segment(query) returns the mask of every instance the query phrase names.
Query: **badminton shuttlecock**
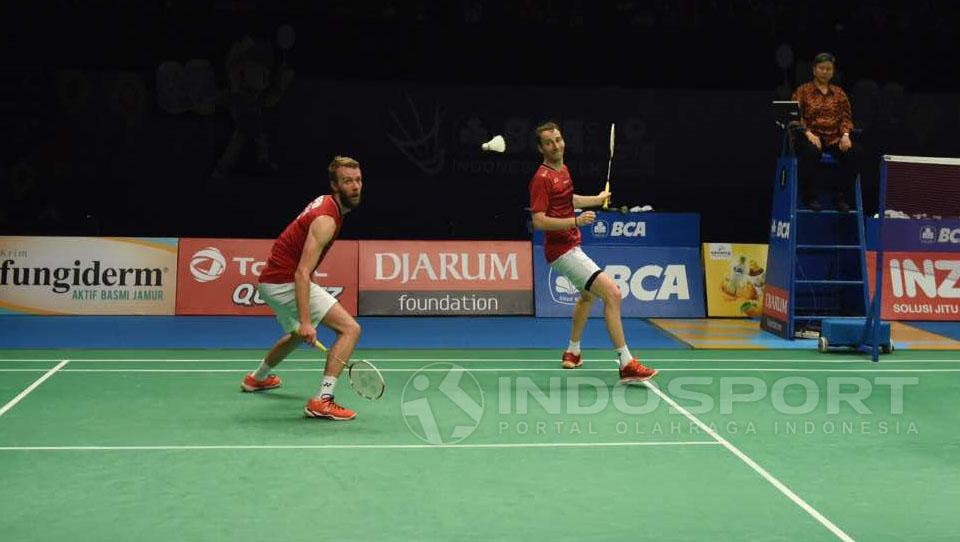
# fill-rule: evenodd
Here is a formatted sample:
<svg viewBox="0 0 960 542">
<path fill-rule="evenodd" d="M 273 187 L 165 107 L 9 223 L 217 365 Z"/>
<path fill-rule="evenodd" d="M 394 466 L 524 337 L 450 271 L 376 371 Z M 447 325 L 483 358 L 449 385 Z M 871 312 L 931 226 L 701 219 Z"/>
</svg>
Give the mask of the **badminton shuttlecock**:
<svg viewBox="0 0 960 542">
<path fill-rule="evenodd" d="M 898 210 L 886 209 L 885 212 L 885 218 L 908 219 L 912 217 L 903 212 Z"/>
<path fill-rule="evenodd" d="M 500 135 L 496 135 L 498 136 L 493 137 L 490 141 L 486 142 L 481 145 L 482 150 L 496 152 L 501 153 L 505 152 L 506 148 L 506 144 L 505 139 Z"/>
</svg>

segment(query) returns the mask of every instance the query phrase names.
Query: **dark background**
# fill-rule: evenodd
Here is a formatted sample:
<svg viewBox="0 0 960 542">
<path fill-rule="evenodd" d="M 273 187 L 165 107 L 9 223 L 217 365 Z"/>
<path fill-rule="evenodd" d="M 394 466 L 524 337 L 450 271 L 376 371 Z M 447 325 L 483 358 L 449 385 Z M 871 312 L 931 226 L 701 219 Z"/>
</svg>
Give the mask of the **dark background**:
<svg viewBox="0 0 960 542">
<path fill-rule="evenodd" d="M 766 242 L 771 185 L 779 143 L 769 104 L 810 78 L 810 58 L 824 49 L 838 56 L 838 82 L 850 95 L 866 161 L 863 173 L 867 210 L 875 208 L 878 157 L 882 154 L 960 156 L 960 81 L 956 69 L 958 15 L 952 2 L 630 1 L 310 1 L 48 1 L 7 3 L 2 9 L 0 80 L 0 234 L 273 237 L 315 196 L 327 190 L 325 167 L 335 153 L 356 157 L 363 167 L 365 202 L 346 222 L 343 237 L 395 239 L 527 239 L 527 184 L 539 161 L 531 129 L 548 118 L 562 124 L 577 193 L 594 193 L 601 188 L 607 167 L 609 123 L 618 126 L 613 188 L 618 203 L 652 205 L 656 210 L 701 212 L 704 241 Z M 259 164 L 255 143 L 248 139 L 230 172 L 214 172 L 236 128 L 253 126 L 266 142 L 268 161 Z M 233 92 L 238 76 L 264 76 L 268 86 L 257 101 L 246 103 Z M 498 133 L 508 137 L 507 154 L 481 153 L 479 143 Z M 296 32 L 292 48 L 283 49 L 277 31 L 286 24 Z"/>
</svg>

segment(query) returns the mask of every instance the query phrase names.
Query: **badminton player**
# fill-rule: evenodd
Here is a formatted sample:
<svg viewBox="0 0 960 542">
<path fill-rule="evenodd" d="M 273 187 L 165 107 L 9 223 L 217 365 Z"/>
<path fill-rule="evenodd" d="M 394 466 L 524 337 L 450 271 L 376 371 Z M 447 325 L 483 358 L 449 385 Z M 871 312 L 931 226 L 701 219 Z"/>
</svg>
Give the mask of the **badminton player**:
<svg viewBox="0 0 960 542">
<path fill-rule="evenodd" d="M 569 344 L 562 357 L 562 367 L 568 370 L 582 366 L 580 340 L 594 300 L 598 297 L 604 302 L 604 319 L 609 336 L 618 355 L 620 380 L 625 383 L 647 381 L 658 372 L 638 362 L 631 354 L 625 340 L 621 318 L 621 296 L 618 286 L 580 249 L 581 237 L 578 227 L 592 224 L 596 219 L 594 211 L 586 211 L 577 216 L 574 212 L 575 208 L 600 207 L 610 194 L 606 190 L 595 196 L 583 196 L 575 194 L 570 173 L 564 162 L 564 141 L 558 125 L 551 121 L 536 128 L 539 150 L 544 160 L 529 183 L 530 201 L 533 227 L 545 232 L 545 256 L 552 269 L 569 280 L 580 292 L 580 297 L 574 308 L 572 327 Z"/>
<path fill-rule="evenodd" d="M 312 275 L 333 244 L 341 229 L 343 217 L 361 203 L 362 177 L 359 163 L 351 158 L 336 156 L 328 167 L 330 193 L 316 198 L 290 223 L 273 244 L 269 258 L 260 276 L 259 290 L 261 297 L 272 309 L 286 334 L 275 343 L 256 370 L 246 375 L 242 383 L 242 389 L 249 392 L 275 388 L 281 385 L 280 377 L 269 372 L 303 342 L 312 345 L 316 339 L 316 326 L 321 323 L 337 333 L 337 340 L 329 350 L 322 383 L 315 396 L 308 401 L 304 409 L 307 416 L 335 420 L 349 420 L 357 416 L 355 412 L 334 402 L 334 389 L 343 364 L 336 360 L 349 360 L 362 332 L 360 326 L 332 295 L 311 280 Z"/>
</svg>

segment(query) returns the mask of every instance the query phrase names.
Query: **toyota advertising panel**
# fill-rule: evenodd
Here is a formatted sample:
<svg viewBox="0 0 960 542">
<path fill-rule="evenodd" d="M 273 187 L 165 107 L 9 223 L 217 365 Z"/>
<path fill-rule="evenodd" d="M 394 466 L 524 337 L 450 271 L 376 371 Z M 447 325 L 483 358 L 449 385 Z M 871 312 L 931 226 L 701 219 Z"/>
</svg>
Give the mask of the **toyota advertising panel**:
<svg viewBox="0 0 960 542">
<path fill-rule="evenodd" d="M 259 277 L 271 250 L 273 240 L 233 239 L 181 239 L 178 264 L 179 278 L 177 293 L 176 313 L 184 315 L 269 315 L 273 313 L 260 297 L 257 288 Z M 349 240 L 337 240 L 315 272 L 312 280 L 329 291 L 351 315 L 357 315 L 357 272 L 358 242 Z"/>
</svg>

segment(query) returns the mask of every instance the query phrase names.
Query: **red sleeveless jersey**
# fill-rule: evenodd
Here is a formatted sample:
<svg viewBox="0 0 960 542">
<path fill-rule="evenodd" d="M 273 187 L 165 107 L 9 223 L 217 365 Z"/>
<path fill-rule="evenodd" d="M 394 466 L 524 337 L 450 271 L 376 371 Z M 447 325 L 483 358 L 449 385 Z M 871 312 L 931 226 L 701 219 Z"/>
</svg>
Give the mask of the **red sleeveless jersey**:
<svg viewBox="0 0 960 542">
<path fill-rule="evenodd" d="M 310 226 L 316 218 L 322 215 L 330 216 L 335 220 L 336 228 L 333 238 L 323 249 L 317 262 L 318 266 L 334 243 L 340 231 L 342 224 L 342 217 L 339 205 L 332 195 L 324 195 L 317 198 L 307 205 L 301 214 L 287 226 L 276 240 L 272 246 L 270 255 L 259 279 L 263 283 L 281 284 L 294 282 L 294 276 L 301 257 Z"/>
<path fill-rule="evenodd" d="M 575 216 L 573 204 L 574 189 L 569 170 L 565 164 L 561 170 L 555 170 L 542 163 L 531 180 L 529 185 L 531 213 L 544 212 L 547 217 L 558 218 L 571 218 Z M 545 244 L 544 249 L 546 260 L 551 263 L 559 257 L 581 243 L 581 235 L 579 229 L 574 228 L 564 230 L 552 231 L 545 231 Z"/>
</svg>

